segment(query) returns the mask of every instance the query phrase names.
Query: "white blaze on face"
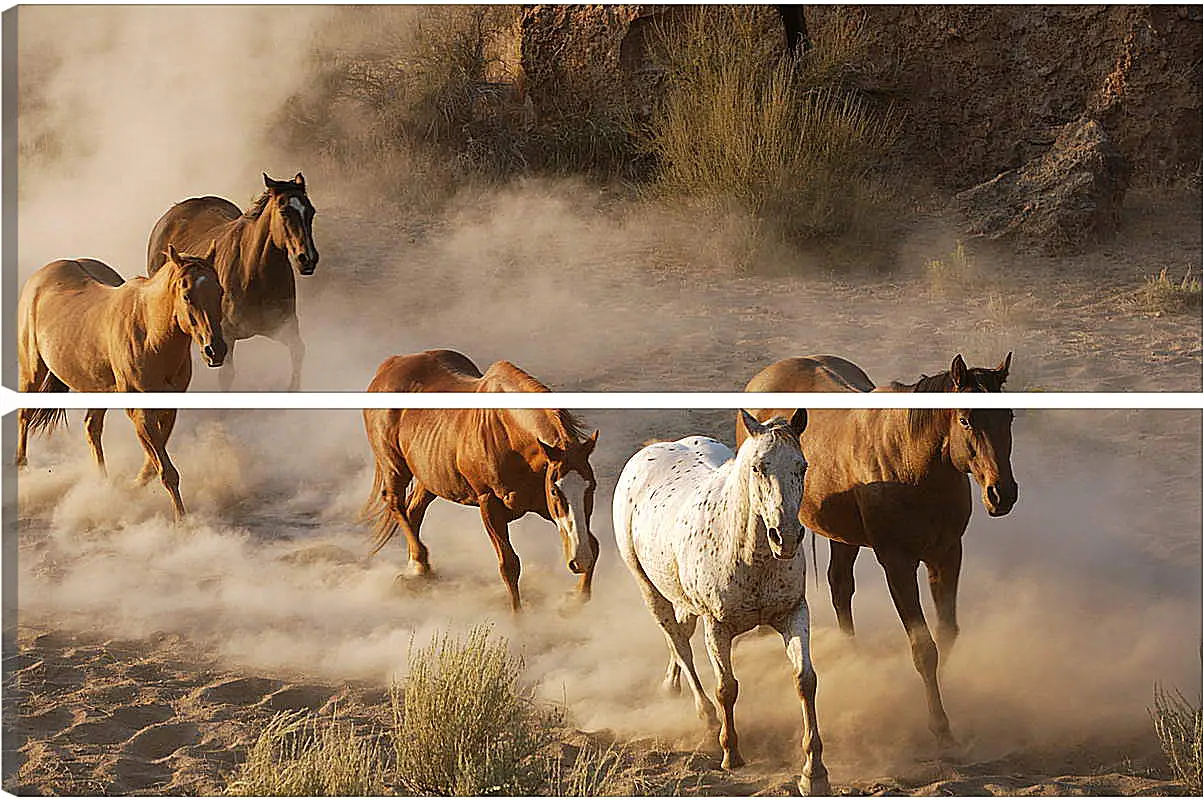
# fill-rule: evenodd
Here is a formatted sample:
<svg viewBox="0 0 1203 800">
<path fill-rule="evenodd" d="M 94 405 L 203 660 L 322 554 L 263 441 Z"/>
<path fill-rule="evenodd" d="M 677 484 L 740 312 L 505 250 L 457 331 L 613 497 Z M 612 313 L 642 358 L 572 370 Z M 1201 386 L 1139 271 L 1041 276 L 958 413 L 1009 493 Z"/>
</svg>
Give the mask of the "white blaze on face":
<svg viewBox="0 0 1203 800">
<path fill-rule="evenodd" d="M 567 516 L 556 518 L 557 527 L 567 536 L 572 553 L 572 557 L 582 568 L 586 568 L 592 564 L 593 555 L 587 539 L 588 521 L 586 515 L 585 498 L 589 483 L 576 471 L 568 473 L 555 483 L 565 499 L 568 507 Z"/>
<path fill-rule="evenodd" d="M 288 205 L 296 211 L 300 215 L 302 220 L 304 220 L 306 208 L 304 201 L 299 198 L 294 196 L 295 197 L 290 198 Z"/>
</svg>

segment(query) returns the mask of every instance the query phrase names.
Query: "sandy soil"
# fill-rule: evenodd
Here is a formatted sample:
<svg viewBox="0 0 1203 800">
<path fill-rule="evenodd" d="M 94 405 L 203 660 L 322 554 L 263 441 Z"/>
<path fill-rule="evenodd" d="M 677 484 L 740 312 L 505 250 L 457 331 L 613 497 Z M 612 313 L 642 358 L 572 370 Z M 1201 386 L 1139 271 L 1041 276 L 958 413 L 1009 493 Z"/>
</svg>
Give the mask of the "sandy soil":
<svg viewBox="0 0 1203 800">
<path fill-rule="evenodd" d="M 161 491 L 127 486 L 141 459 L 127 422 L 113 414 L 106 438 L 113 478 L 103 482 L 91 469 L 76 415 L 69 430 L 34 442 L 16 508 L 5 509 L 5 535 L 17 537 L 17 627 L 4 652 L 5 789 L 22 794 L 212 793 L 219 790 L 262 725 L 279 709 L 334 710 L 368 727 L 388 723 L 387 684 L 404 670 L 409 641 L 489 620 L 520 649 L 547 699 L 566 701 L 577 737 L 628 742 L 650 787 L 668 793 L 785 794 L 796 779 L 798 714 L 781 647 L 772 638 L 748 635 L 736 650 L 736 670 L 743 684 L 738 713 L 749 767 L 726 774 L 703 748 L 690 703 L 658 694 L 664 644 L 613 552 L 608 496 L 621 465 L 644 440 L 704 433 L 731 440 L 730 412 L 642 411 L 587 413 L 603 434 L 595 462 L 601 484 L 593 526 L 604 546 L 594 602 L 581 612 L 563 596 L 571 584 L 550 525 L 529 519 L 514 525 L 528 612 L 513 620 L 476 512 L 436 503 L 426 525 L 437 579 L 393 582 L 402 560 L 395 549 L 373 558 L 356 513 L 370 486 L 370 454 L 354 412 L 245 412 L 183 414 L 171 444 L 192 518 L 173 529 Z M 467 202 L 436 220 L 317 198 L 322 267 L 301 285 L 302 330 L 310 346 L 305 388 L 360 390 L 385 355 L 439 346 L 459 348 L 483 364 L 507 357 L 561 390 L 737 390 L 764 364 L 784 356 L 827 351 L 850 357 L 881 382 L 942 370 L 956 351 L 989 366 L 1013 349 L 1012 390 L 1200 390 L 1203 344 L 1197 315 L 1151 315 L 1130 301 L 1148 275 L 1199 268 L 1198 194 L 1134 194 L 1123 236 L 1088 256 L 1070 259 L 1023 258 L 971 241 L 965 267 L 937 276 L 924 266 L 956 248 L 953 221 L 933 211 L 899 241 L 893 272 L 835 271 L 817 258 L 750 273 L 732 270 L 728 235 L 576 186 L 536 184 Z M 945 702 L 966 751 L 960 764 L 937 763 L 924 719 L 921 690 L 878 568 L 869 555 L 858 563 L 858 639 L 849 643 L 836 633 L 824 582 L 810 588 L 821 719 L 834 787 L 842 794 L 1175 794 L 1145 711 L 1155 682 L 1199 690 L 1201 429 L 1199 412 L 1032 412 L 1017 416 L 1014 464 L 1023 494 L 1009 518 L 971 522 L 962 591 L 962 640 L 945 667 Z M 239 389 L 277 389 L 287 382 L 287 358 L 279 345 L 256 340 L 238 345 Z M 212 371 L 197 375 L 194 389 L 215 388 Z"/>
</svg>

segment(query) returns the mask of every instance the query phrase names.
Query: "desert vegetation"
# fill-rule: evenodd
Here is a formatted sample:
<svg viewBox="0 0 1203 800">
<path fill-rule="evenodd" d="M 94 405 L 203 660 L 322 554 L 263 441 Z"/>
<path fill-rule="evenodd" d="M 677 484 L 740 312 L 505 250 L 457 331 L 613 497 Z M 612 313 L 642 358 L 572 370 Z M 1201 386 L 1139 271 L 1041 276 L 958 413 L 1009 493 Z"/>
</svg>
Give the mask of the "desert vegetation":
<svg viewBox="0 0 1203 800">
<path fill-rule="evenodd" d="M 1203 707 L 1197 702 L 1191 702 L 1181 691 L 1170 691 L 1158 685 L 1154 691 L 1154 704 L 1150 712 L 1164 754 L 1174 775 L 1186 788 L 1189 794 L 1196 795 L 1203 793 Z"/>
</svg>

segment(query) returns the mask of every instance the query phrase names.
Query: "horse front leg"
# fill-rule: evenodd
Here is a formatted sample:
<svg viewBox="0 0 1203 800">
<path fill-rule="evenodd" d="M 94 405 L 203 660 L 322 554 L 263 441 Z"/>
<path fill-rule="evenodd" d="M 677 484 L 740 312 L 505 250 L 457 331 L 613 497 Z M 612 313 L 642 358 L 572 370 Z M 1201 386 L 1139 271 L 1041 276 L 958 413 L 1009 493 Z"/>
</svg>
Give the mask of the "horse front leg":
<svg viewBox="0 0 1203 800">
<path fill-rule="evenodd" d="M 941 755 L 952 754 L 957 748 L 942 701 L 938 678 L 939 654 L 922 611 L 917 580 L 918 558 L 877 547 L 875 553 L 885 572 L 891 595 L 910 642 L 914 666 L 924 681 L 929 717 L 929 727 L 936 739 Z"/>
<path fill-rule="evenodd" d="M 830 560 L 827 574 L 833 605 L 841 632 L 850 637 L 855 635 L 852 611 L 852 600 L 855 590 L 854 565 L 860 550 L 860 546 L 830 540 Z"/>
<path fill-rule="evenodd" d="M 941 655 L 946 658 L 950 654 L 959 634 L 959 626 L 957 620 L 957 595 L 962 559 L 962 545 L 959 538 L 955 543 L 937 557 L 926 560 L 929 587 L 937 616 L 936 643 Z"/>
<path fill-rule="evenodd" d="M 583 604 L 587 602 L 591 599 L 591 586 L 600 551 L 600 546 L 598 541 L 591 531 L 588 534 L 590 547 L 593 557 L 591 565 L 581 575 L 578 582 L 578 596 Z"/>
<path fill-rule="evenodd" d="M 222 364 L 218 369 L 218 382 L 220 391 L 229 391 L 233 383 L 236 373 L 236 368 L 234 362 L 234 353 L 236 341 L 232 335 L 227 340 L 227 352 Z"/>
<path fill-rule="evenodd" d="M 510 542 L 508 530 L 509 514 L 502 502 L 492 494 L 485 494 L 478 499 L 483 523 L 498 556 L 500 573 L 510 595 L 512 610 L 516 613 L 521 611 L 521 602 L 518 585 L 521 569 L 520 561 Z"/>
<path fill-rule="evenodd" d="M 708 616 L 704 618 L 704 630 L 707 648 L 716 678 L 716 696 L 722 711 L 719 733 L 719 743 L 723 753 L 722 765 L 724 769 L 738 768 L 745 764 L 739 750 L 737 733 L 734 720 L 734 708 L 738 695 L 739 685 L 734 675 L 731 658 L 733 634 L 725 625 Z"/>
<path fill-rule="evenodd" d="M 140 442 L 146 452 L 147 464 L 157 467 L 161 482 L 171 498 L 176 522 L 180 521 L 187 515 L 179 491 L 179 475 L 166 451 L 166 443 L 173 427 L 176 415 L 176 410 L 163 410 L 129 409 L 127 413 L 133 423 Z"/>
<path fill-rule="evenodd" d="M 106 409 L 89 409 L 85 416 L 85 429 L 89 446 L 95 461 L 98 466 L 102 476 L 107 476 L 107 469 L 102 446 L 102 436 Z"/>
<path fill-rule="evenodd" d="M 822 761 L 823 746 L 818 726 L 816 708 L 817 679 L 810 654 L 810 620 L 808 607 L 804 599 L 791 615 L 781 623 L 774 625 L 785 641 L 786 651 L 794 670 L 796 687 L 802 704 L 803 718 L 803 729 L 801 743 L 804 760 L 798 785 L 803 795 L 820 796 L 829 795 L 831 791 L 827 770 Z"/>
<path fill-rule="evenodd" d="M 288 391 L 292 392 L 299 391 L 303 364 L 306 353 L 306 347 L 300 336 L 298 321 L 295 316 L 278 331 L 276 335 L 278 341 L 285 345 L 289 350 L 291 370 L 290 381 Z"/>
</svg>

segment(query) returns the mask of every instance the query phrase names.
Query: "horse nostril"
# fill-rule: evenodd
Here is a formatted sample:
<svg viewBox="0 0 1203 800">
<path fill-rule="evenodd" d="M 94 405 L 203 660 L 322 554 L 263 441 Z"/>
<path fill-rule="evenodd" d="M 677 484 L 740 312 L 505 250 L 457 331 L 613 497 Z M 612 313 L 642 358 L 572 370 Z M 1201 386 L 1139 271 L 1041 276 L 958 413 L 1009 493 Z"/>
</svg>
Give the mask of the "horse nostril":
<svg viewBox="0 0 1203 800">
<path fill-rule="evenodd" d="M 778 528 L 770 528 L 768 531 L 768 537 L 770 542 L 780 547 L 783 545 L 783 540 Z"/>
<path fill-rule="evenodd" d="M 577 561 L 574 559 L 568 562 L 568 567 L 571 572 L 580 574 L 581 570 Z"/>
</svg>

